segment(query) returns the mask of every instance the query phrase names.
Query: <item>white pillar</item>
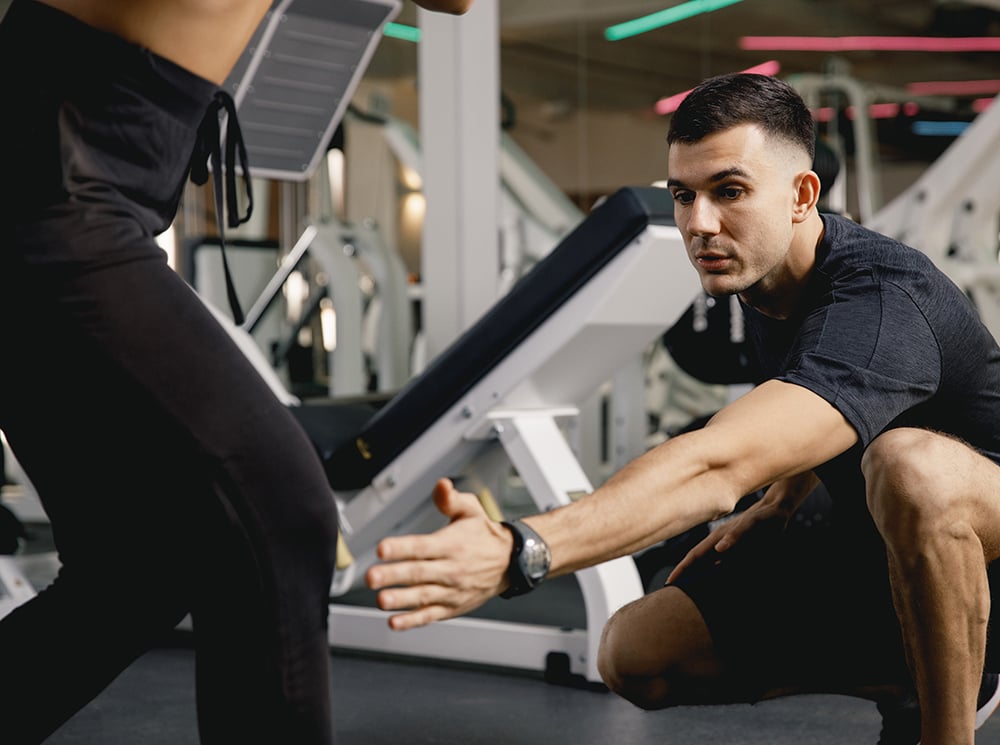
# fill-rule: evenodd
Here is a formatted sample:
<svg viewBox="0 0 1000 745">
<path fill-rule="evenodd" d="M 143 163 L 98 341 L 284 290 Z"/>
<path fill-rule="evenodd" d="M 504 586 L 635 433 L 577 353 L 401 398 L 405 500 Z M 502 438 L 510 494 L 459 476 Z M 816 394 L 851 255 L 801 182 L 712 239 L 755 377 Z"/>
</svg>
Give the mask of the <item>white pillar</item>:
<svg viewBox="0 0 1000 745">
<path fill-rule="evenodd" d="M 422 243 L 423 317 L 428 359 L 432 359 L 493 304 L 498 294 L 499 178 L 498 174 L 499 122 L 499 0 L 476 0 L 468 14 L 459 17 L 419 10 L 419 21 L 422 34 L 418 56 L 419 116 L 424 171 L 423 178 L 427 204 Z"/>
</svg>

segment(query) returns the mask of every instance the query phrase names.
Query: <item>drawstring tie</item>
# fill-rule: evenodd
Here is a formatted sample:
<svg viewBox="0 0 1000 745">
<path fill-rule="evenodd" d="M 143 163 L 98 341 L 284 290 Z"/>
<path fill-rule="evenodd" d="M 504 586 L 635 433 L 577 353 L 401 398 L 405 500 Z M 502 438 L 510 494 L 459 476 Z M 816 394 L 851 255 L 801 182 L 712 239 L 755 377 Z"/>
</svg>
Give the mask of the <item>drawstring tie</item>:
<svg viewBox="0 0 1000 745">
<path fill-rule="evenodd" d="M 224 223 L 222 215 L 224 203 L 226 208 L 228 227 L 235 228 L 249 220 L 253 207 L 253 196 L 246 148 L 237 117 L 235 102 L 226 91 L 217 90 L 200 125 L 191 165 L 191 181 L 197 185 L 204 185 L 208 179 L 208 163 L 211 162 L 216 218 L 228 300 L 236 324 L 241 326 L 245 319 L 233 282 L 225 251 Z M 237 193 L 236 172 L 236 162 L 237 154 L 242 171 L 247 204 L 246 213 L 240 217 Z M 224 168 L 222 163 L 220 115 L 224 112 L 226 116 L 226 149 Z M 223 170 L 225 174 L 225 199 L 223 187 Z"/>
</svg>

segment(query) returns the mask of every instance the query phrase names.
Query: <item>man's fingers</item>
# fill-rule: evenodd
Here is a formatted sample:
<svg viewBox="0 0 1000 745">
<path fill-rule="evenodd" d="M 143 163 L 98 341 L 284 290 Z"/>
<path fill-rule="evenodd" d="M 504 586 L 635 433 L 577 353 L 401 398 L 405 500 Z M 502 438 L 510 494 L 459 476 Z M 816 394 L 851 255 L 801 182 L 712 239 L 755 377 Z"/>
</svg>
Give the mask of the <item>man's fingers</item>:
<svg viewBox="0 0 1000 745">
<path fill-rule="evenodd" d="M 673 582 L 694 562 L 713 551 L 717 553 L 722 553 L 730 549 L 739 542 L 754 523 L 748 521 L 741 516 L 733 519 L 724 526 L 711 531 L 709 535 L 692 548 L 674 568 L 666 580 L 666 584 Z"/>
<path fill-rule="evenodd" d="M 414 534 L 388 537 L 380 541 L 377 549 L 378 557 L 384 561 L 429 560 L 444 558 L 454 553 L 454 544 L 445 528 L 434 533 L 426 534 Z"/>
<path fill-rule="evenodd" d="M 465 600 L 465 593 L 453 588 L 437 584 L 421 584 L 407 587 L 392 587 L 379 591 L 377 598 L 378 606 L 383 610 L 395 611 L 404 610 L 416 610 L 424 608 L 437 607 L 448 608 L 454 614 Z"/>
<path fill-rule="evenodd" d="M 441 479 L 434 488 L 434 500 L 439 510 L 451 520 L 448 525 L 433 533 L 386 537 L 379 543 L 377 552 L 381 562 L 369 568 L 365 578 L 369 587 L 379 592 L 378 601 L 381 609 L 404 612 L 393 616 L 389 626 L 395 629 L 406 629 L 459 615 L 478 606 L 502 590 L 505 571 L 509 560 L 512 539 L 509 533 L 490 519 L 474 495 L 457 491 L 449 480 Z"/>
<path fill-rule="evenodd" d="M 455 545 L 451 530 L 447 527 L 430 534 L 418 534 L 388 537 L 380 542 L 377 549 L 377 556 L 384 561 L 396 561 L 444 558 L 454 554 Z M 478 499 L 472 494 L 457 491 L 448 479 L 440 479 L 434 489 L 434 501 L 440 511 L 454 524 L 457 520 L 476 517 L 485 519 L 487 516 Z"/>
<path fill-rule="evenodd" d="M 401 631 L 428 625 L 436 621 L 444 620 L 455 616 L 453 610 L 444 606 L 431 606 L 390 616 L 388 623 L 392 630 Z"/>
<path fill-rule="evenodd" d="M 734 545 L 742 534 L 742 531 L 730 531 L 719 539 L 715 546 L 715 550 L 718 552 L 724 552 Z"/>
<path fill-rule="evenodd" d="M 673 582 L 680 577 L 690 564 L 693 563 L 692 553 L 690 551 L 672 570 L 665 581 L 665 585 Z"/>
<path fill-rule="evenodd" d="M 463 518 L 481 516 L 485 515 L 485 511 L 476 496 L 469 493 L 457 491 L 449 479 L 440 479 L 436 484 L 433 491 L 433 500 L 438 509 L 452 521 Z"/>
<path fill-rule="evenodd" d="M 410 561 L 399 561 L 389 564 L 379 564 L 370 568 L 367 574 L 367 583 L 372 590 L 401 585 L 440 584 L 446 586 L 453 584 L 452 572 L 448 569 L 454 564 L 443 559 L 428 560 L 424 559 Z"/>
<path fill-rule="evenodd" d="M 719 534 L 714 531 L 705 538 L 689 550 L 688 552 L 674 568 L 667 578 L 666 584 L 673 582 L 692 564 L 699 559 L 713 550 L 722 551 L 719 547 L 721 540 Z"/>
</svg>

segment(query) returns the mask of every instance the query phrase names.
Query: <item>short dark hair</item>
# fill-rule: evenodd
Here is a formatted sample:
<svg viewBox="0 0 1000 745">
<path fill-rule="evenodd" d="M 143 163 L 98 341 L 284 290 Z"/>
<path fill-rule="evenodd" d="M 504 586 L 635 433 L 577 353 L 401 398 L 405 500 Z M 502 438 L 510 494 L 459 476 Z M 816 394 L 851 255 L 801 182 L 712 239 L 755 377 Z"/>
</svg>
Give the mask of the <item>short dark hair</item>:
<svg viewBox="0 0 1000 745">
<path fill-rule="evenodd" d="M 811 159 L 815 156 L 815 135 L 812 117 L 802 98 L 789 84 L 772 77 L 749 73 L 731 73 L 707 79 L 691 91 L 672 116 L 667 138 L 669 144 L 698 142 L 705 136 L 745 124 L 759 125 L 767 134 L 785 139 L 801 146 Z"/>
</svg>

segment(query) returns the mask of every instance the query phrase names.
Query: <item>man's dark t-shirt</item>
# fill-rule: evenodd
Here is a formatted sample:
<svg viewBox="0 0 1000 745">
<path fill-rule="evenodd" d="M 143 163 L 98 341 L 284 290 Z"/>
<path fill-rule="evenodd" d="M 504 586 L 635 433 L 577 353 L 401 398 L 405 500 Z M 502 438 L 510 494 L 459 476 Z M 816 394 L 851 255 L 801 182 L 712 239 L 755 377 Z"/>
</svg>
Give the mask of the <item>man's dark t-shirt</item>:
<svg viewBox="0 0 1000 745">
<path fill-rule="evenodd" d="M 859 442 L 847 452 L 815 469 L 833 497 L 839 519 L 867 517 L 860 466 L 862 450 L 877 436 L 888 429 L 905 426 L 932 429 L 958 437 L 989 458 L 1000 463 L 1000 349 L 969 300 L 926 255 L 839 216 L 824 214 L 825 234 L 818 248 L 815 268 L 796 317 L 778 322 L 744 306 L 748 331 L 765 377 L 793 383 L 811 390 L 837 408 L 858 433 Z"/>
</svg>

